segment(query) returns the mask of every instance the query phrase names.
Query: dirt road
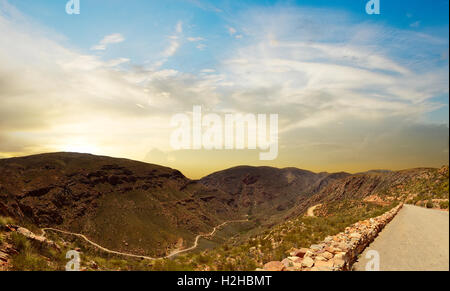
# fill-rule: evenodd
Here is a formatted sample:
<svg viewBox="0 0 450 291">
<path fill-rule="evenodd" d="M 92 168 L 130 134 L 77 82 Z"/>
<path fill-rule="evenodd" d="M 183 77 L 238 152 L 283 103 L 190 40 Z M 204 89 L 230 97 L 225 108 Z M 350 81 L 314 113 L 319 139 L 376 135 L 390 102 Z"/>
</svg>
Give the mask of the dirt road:
<svg viewBox="0 0 450 291">
<path fill-rule="evenodd" d="M 196 236 L 194 244 L 192 247 L 186 249 L 178 250 L 173 251 L 172 253 L 165 257 L 163 258 L 169 258 L 184 252 L 187 252 L 193 250 L 198 247 L 198 242 L 201 237 L 206 237 L 213 236 L 217 230 L 227 224 L 232 223 L 243 222 L 247 222 L 250 220 L 246 219 L 248 220 L 243 220 L 227 221 L 215 227 L 214 228 L 212 232 L 208 234 L 201 234 Z"/>
<path fill-rule="evenodd" d="M 386 227 L 375 240 L 364 252 L 360 257 L 358 262 L 354 266 L 355 270 L 364 271 L 367 263 L 366 254 L 371 250 L 376 250 L 379 254 L 381 271 L 414 271 L 449 270 L 449 213 L 443 211 L 427 209 L 409 205 L 405 205 L 399 213 Z"/>
<path fill-rule="evenodd" d="M 315 217 L 314 212 L 314 210 L 322 205 L 323 204 L 320 204 L 313 206 L 309 208 L 308 208 L 307 212 L 307 216 L 310 217 Z"/>
<path fill-rule="evenodd" d="M 250 221 L 247 219 L 245 220 L 241 220 L 227 221 L 213 228 L 212 232 L 205 234 L 200 234 L 196 236 L 195 241 L 193 246 L 188 248 L 179 250 L 175 250 L 168 255 L 163 257 L 155 258 L 147 256 L 138 255 L 120 252 L 108 249 L 103 247 L 87 238 L 85 235 L 80 234 L 61 230 L 53 228 L 45 228 L 41 229 L 43 235 L 45 238 L 46 231 L 52 231 L 76 236 L 84 240 L 95 247 L 105 252 L 118 255 L 131 257 L 145 259 L 150 260 L 165 259 L 170 258 L 181 253 L 187 252 L 196 249 L 198 246 L 198 242 L 200 238 L 205 237 L 213 236 L 217 230 L 225 225 L 230 223 L 245 222 Z"/>
</svg>

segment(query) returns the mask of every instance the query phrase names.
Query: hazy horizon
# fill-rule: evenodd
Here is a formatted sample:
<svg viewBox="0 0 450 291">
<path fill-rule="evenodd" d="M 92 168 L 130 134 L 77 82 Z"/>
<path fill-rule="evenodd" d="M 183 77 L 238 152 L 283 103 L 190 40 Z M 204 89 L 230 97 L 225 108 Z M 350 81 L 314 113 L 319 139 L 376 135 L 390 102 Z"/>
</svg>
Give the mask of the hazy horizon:
<svg viewBox="0 0 450 291">
<path fill-rule="evenodd" d="M 371 171 L 397 171 L 413 169 L 422 168 L 440 168 L 444 166 L 449 166 L 448 163 L 437 166 L 424 166 L 419 165 L 406 168 L 391 169 L 385 168 L 372 168 L 361 170 L 353 171 L 349 171 L 341 170 L 337 169 L 332 171 L 324 169 L 325 170 L 314 170 L 297 166 L 275 166 L 262 164 L 241 164 L 231 165 L 224 168 L 220 168 L 214 169 L 209 172 L 205 170 L 204 171 L 200 171 L 195 175 L 190 175 L 181 169 L 172 167 L 168 165 L 154 163 L 143 160 L 136 160 L 125 157 L 115 156 L 106 156 L 108 157 L 120 159 L 127 159 L 145 163 L 154 164 L 167 167 L 172 168 L 176 170 L 180 170 L 187 178 L 192 179 L 199 179 L 207 176 L 213 173 L 222 171 L 237 167 L 269 167 L 282 169 L 291 168 L 295 168 L 308 171 L 315 173 L 334 173 L 345 172 L 349 174 L 354 174 L 363 173 Z M 76 152 L 47 152 L 43 153 L 37 153 L 30 155 L 25 155 L 13 157 L 8 158 L 19 158 L 37 155 L 54 154 L 60 153 L 79 154 L 85 154 L 97 156 L 104 156 L 106 155 L 99 154 Z M 317 169 L 321 169 L 319 166 Z"/>
</svg>

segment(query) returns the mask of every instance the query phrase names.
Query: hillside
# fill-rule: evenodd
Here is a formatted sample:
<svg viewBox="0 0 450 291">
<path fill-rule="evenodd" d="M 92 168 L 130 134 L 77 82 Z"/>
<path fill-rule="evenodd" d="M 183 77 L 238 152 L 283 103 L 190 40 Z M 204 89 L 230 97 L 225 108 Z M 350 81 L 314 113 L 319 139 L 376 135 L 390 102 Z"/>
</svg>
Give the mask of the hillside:
<svg viewBox="0 0 450 291">
<path fill-rule="evenodd" d="M 217 190 L 227 193 L 232 196 L 234 206 L 249 214 L 251 218 L 254 218 L 264 222 L 271 222 L 265 218 L 272 216 L 284 216 L 292 209 L 297 206 L 302 205 L 311 196 L 333 181 L 350 175 L 346 173 L 338 173 L 334 174 L 322 173 L 317 174 L 312 172 L 295 168 L 287 168 L 281 169 L 270 167 L 261 167 L 239 166 L 211 174 L 201 179 L 198 182 L 209 188 Z M 307 205 L 303 205 L 302 212 L 306 206 Z"/>
<path fill-rule="evenodd" d="M 155 165 L 123 159 L 73 153 L 53 153 L 25 157 L 0 160 L 0 215 L 14 217 L 23 224 L 38 228 L 51 227 L 82 234 L 108 248 L 120 251 L 152 256 L 163 256 L 178 248 L 185 248 L 193 244 L 196 236 L 201 233 L 208 233 L 214 227 L 225 221 L 250 218 L 257 225 L 264 224 L 273 225 L 284 220 L 287 213 L 331 181 L 336 176 L 323 173 L 319 174 L 297 169 L 280 169 L 264 167 L 239 167 L 212 174 L 198 181 L 190 180 L 177 170 Z"/>
<path fill-rule="evenodd" d="M 227 219 L 239 218 L 239 213 L 229 205 L 231 198 L 225 193 L 209 190 L 202 186 L 194 183 L 182 175 L 179 171 L 159 166 L 129 160 L 70 153 L 57 153 L 18 158 L 0 160 L 0 215 L 14 217 L 20 221 L 40 227 L 57 227 L 62 229 L 84 234 L 107 247 L 118 250 L 151 255 L 165 255 L 177 242 L 185 240 L 183 245 L 190 245 L 198 233 L 210 231 L 212 227 Z"/>
<path fill-rule="evenodd" d="M 177 250 L 186 249 L 191 250 L 174 258 L 144 265 L 130 258 L 105 253 L 73 235 L 51 233 L 47 234 L 66 247 L 82 247 L 86 254 L 103 264 L 103 269 L 117 269 L 119 265 L 128 269 L 251 270 L 270 260 L 277 260 L 283 257 L 289 249 L 303 247 L 340 231 L 351 223 L 382 213 L 400 201 L 409 201 L 416 204 L 446 201 L 448 208 L 448 166 L 438 169 L 422 168 L 399 171 L 371 171 L 352 175 L 345 173 L 315 173 L 300 169 L 240 166 L 211 174 L 197 181 L 188 179 L 180 171 L 160 166 L 123 159 L 72 153 L 54 153 L 25 157 L 0 160 L 0 216 L 12 217 L 16 223 L 40 234 L 40 228 L 49 227 L 84 235 L 106 249 L 129 254 L 163 257 Z M 314 212 L 316 217 L 303 217 L 308 207 L 321 204 Z M 40 247 L 32 250 L 40 256 Z M 14 245 L 16 237 L 12 237 L 9 244 Z M 238 220 L 245 223 L 226 223 Z M 106 258 L 114 258 L 115 262 L 109 262 Z"/>
<path fill-rule="evenodd" d="M 247 240 L 241 241 L 235 236 L 227 243 L 213 250 L 207 250 L 197 255 L 187 255 L 178 259 L 176 264 L 168 262 L 157 268 L 165 270 L 176 268 L 185 268 L 197 270 L 253 270 L 257 268 L 262 268 L 265 263 L 276 260 L 281 260 L 290 254 L 292 250 L 308 247 L 312 244 L 318 243 L 327 237 L 341 232 L 348 226 L 356 222 L 381 215 L 395 206 L 400 202 L 416 203 L 423 200 L 443 200 L 447 203 L 435 204 L 434 207 L 448 209 L 449 191 L 448 193 L 449 173 L 448 165 L 439 169 L 433 168 L 421 168 L 398 171 L 372 171 L 351 175 L 345 175 L 341 178 L 330 181 L 327 185 L 304 201 L 302 205 L 321 205 L 314 211 L 315 217 L 308 217 L 299 210 L 305 208 L 298 205 L 291 209 L 291 216 L 283 222 L 261 233 L 252 235 Z"/>
<path fill-rule="evenodd" d="M 377 203 L 383 205 L 395 200 L 399 200 L 406 201 L 415 200 L 415 203 L 420 200 L 437 199 L 441 198 L 448 199 L 449 191 L 448 185 L 449 173 L 448 165 L 439 169 L 431 168 L 420 168 L 388 172 L 371 172 L 352 175 L 334 181 L 324 188 L 310 199 L 309 204 L 315 204 L 325 202 L 337 202 L 352 199 L 357 199 L 369 202 Z"/>
</svg>

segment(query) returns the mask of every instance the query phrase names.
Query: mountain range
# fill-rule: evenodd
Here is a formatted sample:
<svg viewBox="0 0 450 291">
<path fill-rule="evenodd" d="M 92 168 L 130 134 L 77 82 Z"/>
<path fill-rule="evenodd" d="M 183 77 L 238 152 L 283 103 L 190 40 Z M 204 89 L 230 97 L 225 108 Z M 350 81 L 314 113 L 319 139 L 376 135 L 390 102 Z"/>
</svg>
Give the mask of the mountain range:
<svg viewBox="0 0 450 291">
<path fill-rule="evenodd" d="M 248 219 L 251 226 L 266 229 L 304 213 L 308 207 L 319 203 L 357 199 L 382 204 L 394 198 L 406 199 L 414 192 L 410 189 L 415 182 L 430 178 L 439 169 L 423 168 L 401 171 L 372 171 L 352 175 L 348 173 L 316 173 L 295 168 L 283 168 L 240 166 L 217 172 L 197 180 L 188 179 L 180 171 L 161 166 L 124 159 L 75 153 L 51 153 L 18 158 L 0 159 L 0 216 L 10 216 L 20 222 L 41 228 L 51 227 L 83 234 L 101 245 L 110 249 L 142 255 L 163 256 L 178 248 L 185 248 L 193 244 L 198 233 L 210 233 L 214 227 L 226 221 Z"/>
</svg>

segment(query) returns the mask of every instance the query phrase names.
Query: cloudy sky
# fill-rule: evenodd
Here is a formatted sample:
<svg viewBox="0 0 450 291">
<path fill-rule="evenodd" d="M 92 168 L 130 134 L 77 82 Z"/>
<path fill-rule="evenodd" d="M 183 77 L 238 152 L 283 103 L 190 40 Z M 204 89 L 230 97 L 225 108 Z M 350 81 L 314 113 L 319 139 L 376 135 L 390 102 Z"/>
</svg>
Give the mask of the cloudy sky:
<svg viewBox="0 0 450 291">
<path fill-rule="evenodd" d="M 128 158 L 165 165 L 179 169 L 189 177 L 196 178 L 216 170 L 242 164 L 284 167 L 291 166 L 317 171 L 342 171 L 357 172 L 372 169 L 397 169 L 448 164 L 449 134 L 449 1 L 381 1 L 381 15 L 368 15 L 365 11 L 366 0 L 247 1 L 155 0 L 81 0 L 80 15 L 68 15 L 65 10 L 67 0 L 0 0 L 0 158 L 58 151 L 74 151 Z M 172 150 L 169 144 L 171 132 L 170 119 L 175 114 L 192 112 L 193 105 L 201 105 L 205 112 L 224 113 L 263 113 L 279 115 L 279 156 L 274 161 L 259 161 L 259 151 L 245 150 L 212 151 Z"/>
</svg>

